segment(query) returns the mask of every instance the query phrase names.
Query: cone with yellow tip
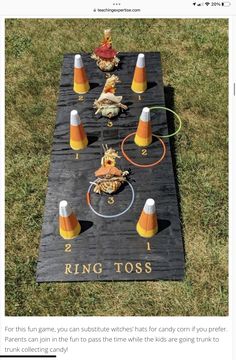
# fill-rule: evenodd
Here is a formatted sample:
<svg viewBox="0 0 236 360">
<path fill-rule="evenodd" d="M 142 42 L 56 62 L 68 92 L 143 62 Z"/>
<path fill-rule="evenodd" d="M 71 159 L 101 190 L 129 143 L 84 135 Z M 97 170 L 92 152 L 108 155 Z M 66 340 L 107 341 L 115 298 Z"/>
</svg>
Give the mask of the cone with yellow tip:
<svg viewBox="0 0 236 360">
<path fill-rule="evenodd" d="M 90 88 L 89 84 L 85 70 L 82 59 L 81 55 L 77 54 L 74 59 L 74 91 L 79 94 L 84 94 L 88 92 Z"/>
<path fill-rule="evenodd" d="M 84 129 L 83 126 L 82 122 L 78 114 L 77 110 L 72 110 L 70 114 L 70 145 L 73 150 L 81 150 L 87 147 L 88 143 L 88 139 Z"/>
<path fill-rule="evenodd" d="M 135 144 L 141 147 L 145 147 L 149 146 L 152 142 L 152 133 L 150 117 L 150 110 L 148 107 L 144 107 L 141 114 L 139 121 L 138 127 L 136 132 L 134 140 Z"/>
<path fill-rule="evenodd" d="M 132 83 L 131 88 L 135 93 L 143 93 L 147 88 L 147 79 L 146 74 L 145 59 L 145 55 L 143 54 L 139 54 L 137 60 L 135 69 Z"/>
<path fill-rule="evenodd" d="M 63 200 L 64 201 L 60 201 L 59 208 L 59 232 L 62 237 L 69 240 L 74 238 L 78 236 L 81 230 L 81 226 L 71 208 L 68 204 L 67 201 Z"/>
<path fill-rule="evenodd" d="M 136 228 L 137 231 L 140 236 L 146 238 L 150 238 L 154 236 L 157 233 L 158 229 L 157 218 L 155 205 L 155 201 L 152 199 L 147 199 L 139 219 Z"/>
</svg>

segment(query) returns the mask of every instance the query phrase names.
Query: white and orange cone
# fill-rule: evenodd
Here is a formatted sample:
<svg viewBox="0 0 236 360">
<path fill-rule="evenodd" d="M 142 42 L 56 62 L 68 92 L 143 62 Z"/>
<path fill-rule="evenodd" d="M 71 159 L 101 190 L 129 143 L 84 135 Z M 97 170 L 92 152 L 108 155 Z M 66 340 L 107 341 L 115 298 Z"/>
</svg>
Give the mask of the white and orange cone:
<svg viewBox="0 0 236 360">
<path fill-rule="evenodd" d="M 59 208 L 59 232 L 62 237 L 69 240 L 74 238 L 78 236 L 81 230 L 81 226 L 71 208 L 68 204 L 67 201 L 63 200 L 64 201 L 60 201 Z"/>
<path fill-rule="evenodd" d="M 88 143 L 88 139 L 86 134 L 81 120 L 78 114 L 77 110 L 72 110 L 70 114 L 70 145 L 73 150 L 81 150 L 87 147 Z"/>
<path fill-rule="evenodd" d="M 79 94 L 84 94 L 88 92 L 90 88 L 89 84 L 85 70 L 82 59 L 81 55 L 77 54 L 74 59 L 74 91 Z"/>
<path fill-rule="evenodd" d="M 147 79 L 146 74 L 145 59 L 145 55 L 143 54 L 139 54 L 137 60 L 135 69 L 132 83 L 131 88 L 135 93 L 143 93 L 147 88 Z"/>
<path fill-rule="evenodd" d="M 150 117 L 150 110 L 148 107 L 144 107 L 141 114 L 139 121 L 138 127 L 136 132 L 134 140 L 135 144 L 141 147 L 145 147 L 149 146 L 152 142 L 152 133 Z"/>
<path fill-rule="evenodd" d="M 138 233 L 141 237 L 147 238 L 151 238 L 152 237 L 157 233 L 158 229 L 157 218 L 155 205 L 155 201 L 152 199 L 147 199 L 137 224 L 136 229 Z"/>
</svg>

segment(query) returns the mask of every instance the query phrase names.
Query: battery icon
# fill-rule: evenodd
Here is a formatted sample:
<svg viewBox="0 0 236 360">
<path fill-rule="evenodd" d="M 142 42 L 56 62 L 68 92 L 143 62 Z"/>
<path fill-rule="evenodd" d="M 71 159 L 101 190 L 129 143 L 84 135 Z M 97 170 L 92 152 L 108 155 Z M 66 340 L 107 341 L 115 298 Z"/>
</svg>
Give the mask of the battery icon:
<svg viewBox="0 0 236 360">
<path fill-rule="evenodd" d="M 227 7 L 231 6 L 231 3 L 228 1 L 224 2 L 222 2 L 222 6 Z"/>
</svg>

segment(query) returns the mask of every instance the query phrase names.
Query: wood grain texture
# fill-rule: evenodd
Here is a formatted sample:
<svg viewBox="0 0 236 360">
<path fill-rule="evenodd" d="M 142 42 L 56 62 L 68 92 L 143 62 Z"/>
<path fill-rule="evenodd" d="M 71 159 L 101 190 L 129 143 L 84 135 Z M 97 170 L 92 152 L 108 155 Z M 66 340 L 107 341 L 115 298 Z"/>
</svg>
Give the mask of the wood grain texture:
<svg viewBox="0 0 236 360">
<path fill-rule="evenodd" d="M 146 53 L 146 62 L 148 85 L 147 91 L 140 97 L 130 89 L 137 57 L 137 53 L 122 53 L 118 55 L 122 59 L 119 67 L 115 72 L 123 83 L 117 85 L 117 95 L 123 95 L 123 103 L 128 105 L 128 110 L 114 119 L 112 128 L 107 126 L 107 119 L 94 115 L 93 103 L 99 96 L 105 84 L 105 74 L 99 70 L 88 54 L 82 54 L 91 89 L 84 97 L 84 101 L 79 101 L 79 96 L 73 90 L 73 70 L 74 54 L 66 54 L 63 62 L 55 130 L 54 135 L 42 233 L 37 271 L 37 282 L 109 280 L 182 280 L 184 276 L 184 252 L 173 168 L 169 141 L 165 140 L 167 151 L 166 158 L 156 167 L 143 169 L 133 166 L 123 158 L 117 164 L 119 168 L 131 170 L 130 180 L 135 190 L 135 202 L 127 213 L 117 218 L 107 219 L 99 217 L 91 211 L 86 202 L 86 193 L 90 182 L 95 179 L 94 173 L 99 167 L 103 153 L 102 144 L 108 144 L 120 152 L 120 143 L 125 136 L 136 130 L 139 117 L 144 106 L 165 106 L 160 57 L 160 53 Z M 72 207 L 82 225 L 82 232 L 76 239 L 68 241 L 61 238 L 58 232 L 58 205 L 61 200 L 67 200 Z M 135 230 L 136 224 L 145 202 L 150 196 L 156 200 L 159 228 L 159 233 L 149 240 L 140 237 Z M 128 186 L 124 186 L 114 197 L 114 204 L 108 205 L 108 195 L 91 194 L 91 200 L 95 210 L 105 214 L 114 214 L 126 209 L 131 199 L 131 193 Z M 78 110 L 89 138 L 89 146 L 80 152 L 77 160 L 76 153 L 69 147 L 69 112 L 74 109 Z M 154 162 L 161 156 L 162 150 L 159 142 L 155 140 L 148 150 L 148 156 L 142 156 L 141 150 L 131 140 L 125 146 L 128 155 L 137 162 L 148 163 Z M 152 129 L 154 133 L 168 134 L 166 115 L 163 111 L 152 117 Z M 65 274 L 65 264 L 70 264 L 74 273 Z M 65 252 L 65 244 L 71 244 L 71 252 Z M 101 266 L 96 263 L 102 264 L 102 272 L 100 273 Z M 113 265 L 120 262 L 124 265 Z"/>
</svg>

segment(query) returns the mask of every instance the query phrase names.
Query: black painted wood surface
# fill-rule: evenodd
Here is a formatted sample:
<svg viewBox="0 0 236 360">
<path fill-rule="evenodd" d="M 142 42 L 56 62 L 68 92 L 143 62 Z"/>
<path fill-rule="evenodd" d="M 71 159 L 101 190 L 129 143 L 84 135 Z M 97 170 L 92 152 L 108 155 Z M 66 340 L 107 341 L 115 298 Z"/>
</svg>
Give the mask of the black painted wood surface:
<svg viewBox="0 0 236 360">
<path fill-rule="evenodd" d="M 146 63 L 148 83 L 148 90 L 140 97 L 130 89 L 137 56 L 137 53 L 120 53 L 121 64 L 115 72 L 123 83 L 117 85 L 117 95 L 123 95 L 123 103 L 128 105 L 128 110 L 113 121 L 113 127 L 107 127 L 108 119 L 94 115 L 93 102 L 99 97 L 105 82 L 105 74 L 99 70 L 88 54 L 83 54 L 83 60 L 92 89 L 84 97 L 83 101 L 79 101 L 79 95 L 73 92 L 73 68 L 74 54 L 65 54 L 62 69 L 58 107 L 49 174 L 44 217 L 37 272 L 37 282 L 108 280 L 182 280 L 184 276 L 184 252 L 172 161 L 169 140 L 165 140 L 167 155 L 160 165 L 152 168 L 144 169 L 133 166 L 123 158 L 117 163 L 118 167 L 131 170 L 130 180 L 135 190 L 135 202 L 127 213 L 115 219 L 104 219 L 94 214 L 87 205 L 86 194 L 90 181 L 94 180 L 94 171 L 99 168 L 103 152 L 101 144 L 107 144 L 120 151 L 121 140 L 130 133 L 136 130 L 140 114 L 144 106 L 165 105 L 160 56 L 160 53 L 146 53 Z M 58 205 L 61 200 L 67 200 L 72 207 L 82 226 L 82 233 L 74 240 L 65 240 L 58 234 Z M 159 228 L 159 233 L 149 240 L 140 237 L 134 229 L 145 202 L 150 196 L 156 200 Z M 69 112 L 76 108 L 80 114 L 91 145 L 78 153 L 80 158 L 76 159 L 76 152 L 69 147 Z M 100 212 L 110 214 L 119 213 L 127 206 L 131 198 L 130 187 L 126 186 L 114 196 L 114 204 L 108 205 L 108 195 L 91 194 L 92 205 Z M 148 156 L 142 156 L 141 150 L 130 140 L 125 147 L 129 156 L 138 162 L 144 163 L 156 161 L 161 155 L 161 147 L 159 142 L 155 141 L 148 150 Z M 154 133 L 167 134 L 167 123 L 165 111 L 159 111 L 152 114 L 152 128 Z M 71 251 L 66 253 L 66 248 Z"/>
</svg>

